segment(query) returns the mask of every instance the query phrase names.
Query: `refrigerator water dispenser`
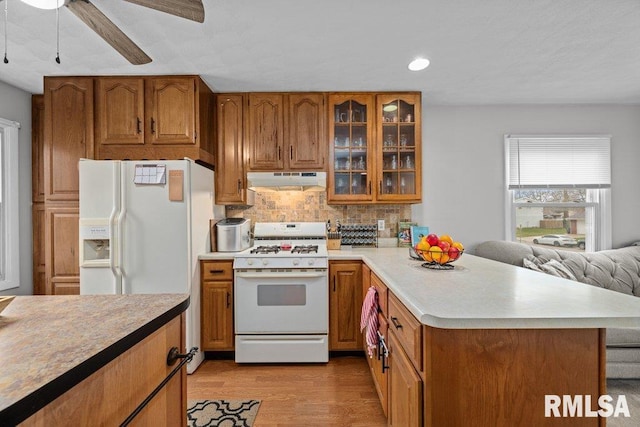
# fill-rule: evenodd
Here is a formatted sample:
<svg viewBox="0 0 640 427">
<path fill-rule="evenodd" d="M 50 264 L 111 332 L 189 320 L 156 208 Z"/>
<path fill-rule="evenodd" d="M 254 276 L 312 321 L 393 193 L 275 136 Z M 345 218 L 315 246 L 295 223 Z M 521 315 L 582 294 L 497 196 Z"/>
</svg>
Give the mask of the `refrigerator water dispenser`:
<svg viewBox="0 0 640 427">
<path fill-rule="evenodd" d="M 85 267 L 110 267 L 110 226 L 107 220 L 97 220 L 89 221 L 83 220 L 80 224 L 80 266 Z"/>
</svg>

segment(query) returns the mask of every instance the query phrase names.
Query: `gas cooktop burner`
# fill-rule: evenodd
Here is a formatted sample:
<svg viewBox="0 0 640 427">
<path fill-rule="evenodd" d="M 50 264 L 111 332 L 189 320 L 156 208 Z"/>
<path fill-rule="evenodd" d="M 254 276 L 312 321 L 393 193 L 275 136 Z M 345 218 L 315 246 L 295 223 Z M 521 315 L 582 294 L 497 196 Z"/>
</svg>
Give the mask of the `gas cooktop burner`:
<svg viewBox="0 0 640 427">
<path fill-rule="evenodd" d="M 295 246 L 291 249 L 291 253 L 293 254 L 298 253 L 304 254 L 313 253 L 318 253 L 318 245 L 304 245 L 300 246 Z"/>
<path fill-rule="evenodd" d="M 277 253 L 281 250 L 280 246 L 276 245 L 272 245 L 268 246 L 258 246 L 251 250 L 250 253 L 253 254 L 262 254 Z"/>
</svg>

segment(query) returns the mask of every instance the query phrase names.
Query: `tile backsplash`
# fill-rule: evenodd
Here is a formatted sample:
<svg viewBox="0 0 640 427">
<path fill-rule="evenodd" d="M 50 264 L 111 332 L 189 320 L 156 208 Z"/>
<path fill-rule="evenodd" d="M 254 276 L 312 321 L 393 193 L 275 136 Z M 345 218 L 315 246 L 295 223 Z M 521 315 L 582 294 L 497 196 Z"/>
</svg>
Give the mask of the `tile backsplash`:
<svg viewBox="0 0 640 427">
<path fill-rule="evenodd" d="M 411 216 L 411 206 L 403 204 L 393 205 L 327 205 L 326 192 L 312 191 L 303 192 L 299 191 L 278 191 L 276 192 L 256 192 L 255 197 L 255 204 L 251 208 L 231 206 L 226 207 L 226 217 L 241 217 L 251 219 L 252 224 L 259 222 L 285 222 L 289 221 L 312 222 L 325 222 L 330 219 L 333 226 L 338 219 L 342 224 L 376 224 L 378 219 L 385 219 L 385 230 L 379 232 L 379 238 L 396 237 L 398 232 L 398 222 L 410 220 Z"/>
</svg>

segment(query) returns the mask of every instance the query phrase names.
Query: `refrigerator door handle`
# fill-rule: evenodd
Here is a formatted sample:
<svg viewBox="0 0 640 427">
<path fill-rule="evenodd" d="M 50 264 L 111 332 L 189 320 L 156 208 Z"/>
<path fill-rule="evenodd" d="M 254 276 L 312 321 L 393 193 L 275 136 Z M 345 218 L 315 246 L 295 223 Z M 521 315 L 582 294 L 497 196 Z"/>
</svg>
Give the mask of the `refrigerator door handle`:
<svg viewBox="0 0 640 427">
<path fill-rule="evenodd" d="M 125 213 L 123 206 L 123 188 L 122 186 L 121 163 L 117 162 L 114 171 L 113 183 L 114 187 L 114 206 L 118 212 L 115 223 L 116 231 L 114 235 L 115 241 L 113 245 L 114 249 L 113 255 L 114 261 L 114 268 L 113 268 L 115 279 L 116 294 L 124 294 L 124 274 L 122 268 L 122 251 L 121 247 L 122 237 L 122 223 Z"/>
</svg>

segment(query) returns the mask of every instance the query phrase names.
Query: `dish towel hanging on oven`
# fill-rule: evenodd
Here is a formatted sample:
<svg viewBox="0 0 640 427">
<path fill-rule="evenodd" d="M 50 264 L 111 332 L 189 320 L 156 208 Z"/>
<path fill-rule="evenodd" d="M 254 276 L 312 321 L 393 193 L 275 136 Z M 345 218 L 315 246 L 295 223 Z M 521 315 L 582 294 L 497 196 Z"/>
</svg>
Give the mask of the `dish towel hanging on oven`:
<svg viewBox="0 0 640 427">
<path fill-rule="evenodd" d="M 362 307 L 360 328 L 362 333 L 366 329 L 365 338 L 369 357 L 373 357 L 373 349 L 377 347 L 378 341 L 378 337 L 377 333 L 379 325 L 378 322 L 378 295 L 375 287 L 371 286 L 368 290 L 365 296 Z"/>
</svg>

